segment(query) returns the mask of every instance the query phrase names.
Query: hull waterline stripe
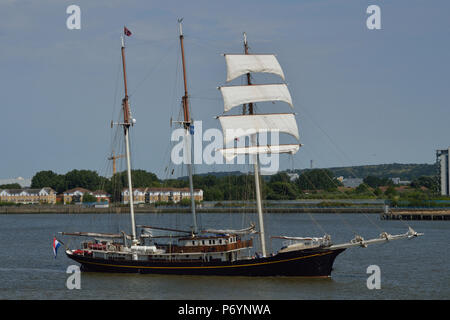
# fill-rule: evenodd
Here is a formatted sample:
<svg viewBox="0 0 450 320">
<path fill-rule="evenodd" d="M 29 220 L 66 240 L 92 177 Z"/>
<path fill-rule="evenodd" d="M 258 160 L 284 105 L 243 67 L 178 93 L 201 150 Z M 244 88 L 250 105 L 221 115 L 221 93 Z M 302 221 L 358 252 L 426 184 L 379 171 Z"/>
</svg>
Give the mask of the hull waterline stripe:
<svg viewBox="0 0 450 320">
<path fill-rule="evenodd" d="M 160 266 L 162 267 L 142 266 L 137 266 L 119 265 L 102 263 L 85 261 L 77 261 L 80 263 L 84 264 L 84 263 L 97 265 L 115 267 L 126 268 L 149 269 L 207 269 L 228 268 L 232 268 L 252 266 L 256 266 L 270 264 L 281 263 L 290 261 L 303 259 L 330 254 L 334 251 L 328 251 L 330 252 L 321 253 L 305 256 L 287 259 L 283 260 L 263 262 L 251 264 L 234 265 L 222 266 L 209 266 L 187 267 L 166 267 Z"/>
</svg>

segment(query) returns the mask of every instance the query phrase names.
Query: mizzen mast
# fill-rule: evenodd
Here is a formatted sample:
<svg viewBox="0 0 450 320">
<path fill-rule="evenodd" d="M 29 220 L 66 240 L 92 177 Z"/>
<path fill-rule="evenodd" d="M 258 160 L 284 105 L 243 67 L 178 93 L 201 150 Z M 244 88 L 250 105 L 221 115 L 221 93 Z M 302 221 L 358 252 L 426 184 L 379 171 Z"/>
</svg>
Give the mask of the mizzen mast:
<svg viewBox="0 0 450 320">
<path fill-rule="evenodd" d="M 263 216 L 261 196 L 260 186 L 259 167 L 258 160 L 259 162 L 258 154 L 254 154 L 253 157 L 254 174 L 255 180 L 255 187 L 257 210 L 259 222 L 259 230 L 261 245 L 262 256 L 265 257 L 267 256 L 265 240 L 264 221 Z M 246 33 L 243 33 L 244 39 L 244 53 L 248 56 L 248 45 Z M 248 106 L 248 113 L 252 116 L 254 113 L 253 103 L 249 101 Z M 251 136 L 252 146 L 257 147 L 257 133 Z M 251 85 L 251 77 L 250 73 L 247 73 L 247 85 Z M 245 105 L 243 109 L 243 114 L 245 114 Z"/>
<path fill-rule="evenodd" d="M 197 233 L 198 230 L 196 217 L 195 202 L 193 183 L 192 162 L 191 128 L 192 122 L 190 117 L 189 104 L 187 85 L 186 69 L 185 60 L 184 49 L 184 45 L 183 41 L 184 39 L 182 27 L 182 18 L 178 19 L 179 27 L 181 52 L 182 56 L 183 75 L 184 83 L 184 96 L 182 97 L 182 101 L 184 117 L 183 126 L 185 130 L 185 135 L 184 139 L 185 143 L 185 150 L 187 153 L 187 157 L 184 158 L 187 160 L 187 166 L 189 178 L 189 184 L 191 203 L 191 209 L 193 221 L 193 232 Z"/>
<path fill-rule="evenodd" d="M 257 134 L 264 133 L 278 134 L 279 132 L 289 134 L 299 141 L 299 132 L 294 113 L 278 113 L 256 114 L 253 105 L 257 102 L 268 102 L 281 101 L 287 103 L 293 108 L 291 96 L 285 83 L 277 84 L 252 84 L 250 72 L 276 74 L 284 80 L 284 74 L 274 54 L 249 54 L 247 37 L 244 32 L 244 54 L 224 54 L 227 68 L 227 74 L 226 81 L 229 82 L 245 74 L 248 82 L 244 85 L 223 86 L 219 87 L 224 103 L 224 113 L 228 112 L 235 107 L 243 105 L 243 115 L 224 115 L 218 116 L 224 136 L 225 148 L 219 150 L 227 160 L 231 160 L 238 155 L 252 155 L 255 180 L 255 195 L 257 206 L 262 255 L 267 257 L 261 194 L 260 181 L 259 154 L 275 154 L 286 153 L 293 154 L 297 152 L 301 144 L 270 144 L 259 146 L 257 139 Z M 240 146 L 234 147 L 234 141 L 243 136 L 250 136 L 251 146 Z"/>
</svg>

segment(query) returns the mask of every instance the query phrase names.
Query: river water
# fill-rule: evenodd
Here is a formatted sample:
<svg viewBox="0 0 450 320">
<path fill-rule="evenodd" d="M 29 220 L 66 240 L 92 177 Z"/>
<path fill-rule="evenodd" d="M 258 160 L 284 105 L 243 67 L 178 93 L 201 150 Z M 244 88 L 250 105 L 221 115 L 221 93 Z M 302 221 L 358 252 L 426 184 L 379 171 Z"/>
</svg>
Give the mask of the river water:
<svg viewBox="0 0 450 320">
<path fill-rule="evenodd" d="M 421 300 L 448 300 L 450 296 L 450 223 L 446 221 L 384 221 L 374 214 L 266 214 L 266 233 L 270 235 L 309 236 L 322 236 L 325 232 L 331 235 L 334 243 L 348 242 L 356 233 L 367 239 L 377 237 L 383 231 L 393 234 L 404 233 L 409 226 L 426 235 L 410 240 L 402 240 L 373 245 L 366 248 L 350 248 L 336 258 L 331 279 L 312 279 L 292 277 L 237 277 L 181 276 L 89 273 L 81 273 L 81 289 L 68 289 L 65 284 L 70 274 L 66 273 L 67 267 L 75 263 L 66 257 L 62 247 L 55 260 L 52 250 L 52 239 L 60 231 L 116 232 L 120 230 L 129 230 L 129 216 L 125 214 L 16 214 L 12 215 L 0 215 L 0 299 L 61 299 L 65 300 L 82 299 L 226 300 L 297 300 L 310 299 L 331 300 L 370 299 Z M 199 223 L 202 227 L 219 228 L 244 228 L 257 219 L 253 214 L 215 214 L 200 214 Z M 189 227 L 192 218 L 187 214 L 136 214 L 137 224 L 178 228 Z M 380 268 L 380 289 L 368 289 L 367 280 L 370 275 L 366 269 L 373 264 Z M 268 238 L 268 249 L 276 251 L 282 244 Z M 72 246 L 83 239 L 70 239 L 61 237 L 65 244 Z M 254 239 L 256 250 L 258 241 Z"/>
</svg>

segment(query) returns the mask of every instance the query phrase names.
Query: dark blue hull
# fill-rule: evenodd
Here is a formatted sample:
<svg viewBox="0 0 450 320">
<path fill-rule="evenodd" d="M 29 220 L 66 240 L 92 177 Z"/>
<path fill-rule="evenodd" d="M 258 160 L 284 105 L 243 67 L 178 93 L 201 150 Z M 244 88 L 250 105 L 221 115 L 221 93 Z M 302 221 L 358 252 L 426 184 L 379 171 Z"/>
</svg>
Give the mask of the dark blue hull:
<svg viewBox="0 0 450 320">
<path fill-rule="evenodd" d="M 236 261 L 232 262 L 216 261 L 205 262 L 201 261 L 172 262 L 166 261 L 143 261 L 121 260 L 103 259 L 71 254 L 67 253 L 68 257 L 81 264 L 83 271 L 125 273 L 158 274 L 197 275 L 238 276 L 293 276 L 316 277 L 329 277 L 331 274 L 333 263 L 338 254 L 346 249 L 331 250 L 325 249 L 309 249 L 283 253 L 280 253 L 270 257 Z"/>
</svg>

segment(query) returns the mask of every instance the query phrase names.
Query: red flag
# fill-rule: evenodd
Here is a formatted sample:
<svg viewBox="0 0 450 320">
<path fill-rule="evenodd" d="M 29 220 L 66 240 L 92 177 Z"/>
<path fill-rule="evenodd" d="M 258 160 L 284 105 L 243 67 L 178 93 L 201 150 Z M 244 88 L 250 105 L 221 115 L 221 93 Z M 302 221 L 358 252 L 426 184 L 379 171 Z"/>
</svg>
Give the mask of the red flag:
<svg viewBox="0 0 450 320">
<path fill-rule="evenodd" d="M 132 34 L 130 30 L 125 27 L 124 28 L 124 34 L 127 36 L 131 36 Z"/>
</svg>

